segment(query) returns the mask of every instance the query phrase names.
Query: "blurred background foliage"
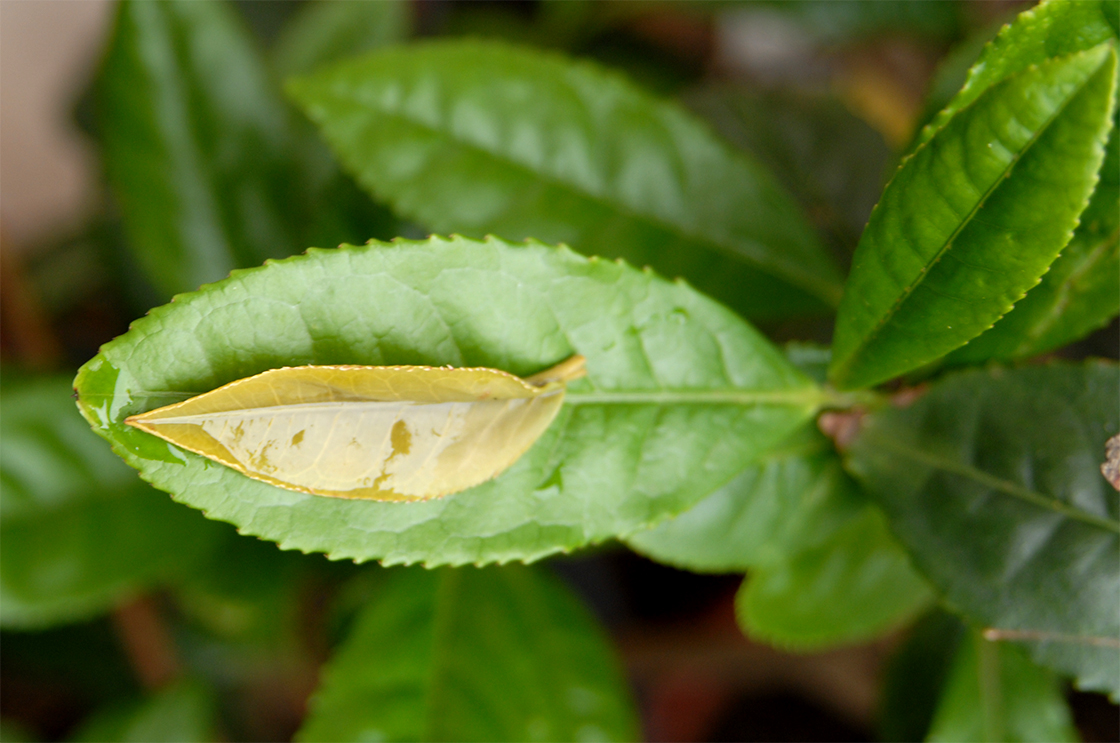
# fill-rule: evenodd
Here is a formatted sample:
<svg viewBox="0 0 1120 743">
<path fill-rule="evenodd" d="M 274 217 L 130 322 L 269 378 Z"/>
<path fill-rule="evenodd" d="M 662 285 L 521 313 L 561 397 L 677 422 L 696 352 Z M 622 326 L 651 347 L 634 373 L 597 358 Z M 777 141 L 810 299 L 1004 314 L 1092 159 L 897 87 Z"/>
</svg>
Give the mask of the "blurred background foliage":
<svg viewBox="0 0 1120 743">
<path fill-rule="evenodd" d="M 334 162 L 316 132 L 281 96 L 281 79 L 372 48 L 431 36 L 484 36 L 564 51 L 623 71 L 651 92 L 681 101 L 731 144 L 755 156 L 800 203 L 843 269 L 892 168 L 923 123 L 958 89 L 980 48 L 1023 3 L 950 0 L 806 0 L 802 2 L 598 2 L 587 0 L 492 2 L 239 2 L 174 5 L 163 45 L 132 49 L 107 43 L 113 9 L 90 22 L 103 48 L 79 65 L 66 110 L 99 160 L 91 164 L 88 190 L 62 218 L 49 202 L 37 227 L 34 202 L 17 198 L 28 182 L 12 171 L 3 177 L 2 361 L 2 506 L 0 584 L 3 631 L 0 740 L 287 740 L 300 727 L 321 666 L 357 622 L 372 592 L 401 573 L 281 551 L 156 495 L 86 430 L 68 395 L 73 370 L 137 317 L 182 290 L 305 248 L 427 234 L 426 226 L 407 222 L 368 198 Z M 651 740 L 833 740 L 912 739 L 929 729 L 933 712 L 920 703 L 951 673 L 945 642 L 966 643 L 957 621 L 935 613 L 908 635 L 816 655 L 790 655 L 744 640 L 733 618 L 738 576 L 698 576 L 654 564 L 614 544 L 546 564 L 584 599 L 614 642 L 635 692 L 644 737 Z M 180 187 L 206 195 L 162 254 L 136 248 L 169 231 L 150 204 L 171 195 L 146 193 L 153 220 L 122 219 L 132 208 L 114 165 L 131 157 L 173 172 Z M 192 108 L 181 114 L 196 125 L 168 152 L 111 117 L 131 98 L 160 98 Z M 1099 695 L 1073 694 L 1075 720 L 1085 740 L 1117 740 L 1116 708 Z M 830 318 L 810 317 L 761 322 L 770 338 L 828 341 Z M 1116 323 L 1063 353 L 1117 357 Z M 231 38 L 190 38 L 180 32 L 191 16 L 215 16 Z M 213 231 L 215 251 L 200 257 L 184 247 L 198 228 Z M 10 127 L 4 134 L 4 159 L 21 146 Z M 4 109 L 18 100 L 4 79 Z M 137 15 L 169 8 L 140 3 Z M 892 694 L 877 694 L 884 675 Z M 134 74 L 142 54 L 147 77 Z M 115 550 L 97 549 L 107 535 Z"/>
</svg>

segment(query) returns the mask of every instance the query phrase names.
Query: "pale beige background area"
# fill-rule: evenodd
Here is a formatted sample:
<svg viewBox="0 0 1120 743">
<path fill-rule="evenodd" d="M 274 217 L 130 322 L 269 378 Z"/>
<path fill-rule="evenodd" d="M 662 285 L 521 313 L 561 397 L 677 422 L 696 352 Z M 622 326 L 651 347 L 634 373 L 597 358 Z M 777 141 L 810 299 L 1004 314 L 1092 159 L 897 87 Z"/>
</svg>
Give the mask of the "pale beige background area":
<svg viewBox="0 0 1120 743">
<path fill-rule="evenodd" d="M 96 177 L 91 149 L 70 121 L 70 111 L 76 97 L 95 71 L 112 9 L 110 0 L 0 0 L 0 221 L 5 249 L 22 250 L 60 234 L 79 221 L 92 205 Z"/>
</svg>

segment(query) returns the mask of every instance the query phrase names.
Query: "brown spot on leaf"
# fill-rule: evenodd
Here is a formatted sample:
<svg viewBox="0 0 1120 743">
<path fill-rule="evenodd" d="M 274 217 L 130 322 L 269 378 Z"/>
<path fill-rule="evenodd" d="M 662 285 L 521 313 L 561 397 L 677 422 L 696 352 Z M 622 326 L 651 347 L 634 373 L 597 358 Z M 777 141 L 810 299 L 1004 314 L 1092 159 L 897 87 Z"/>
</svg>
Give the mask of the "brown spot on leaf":
<svg viewBox="0 0 1120 743">
<path fill-rule="evenodd" d="M 1106 444 L 1106 460 L 1101 466 L 1101 471 L 1105 478 L 1115 489 L 1120 490 L 1120 433 L 1110 438 Z"/>
</svg>

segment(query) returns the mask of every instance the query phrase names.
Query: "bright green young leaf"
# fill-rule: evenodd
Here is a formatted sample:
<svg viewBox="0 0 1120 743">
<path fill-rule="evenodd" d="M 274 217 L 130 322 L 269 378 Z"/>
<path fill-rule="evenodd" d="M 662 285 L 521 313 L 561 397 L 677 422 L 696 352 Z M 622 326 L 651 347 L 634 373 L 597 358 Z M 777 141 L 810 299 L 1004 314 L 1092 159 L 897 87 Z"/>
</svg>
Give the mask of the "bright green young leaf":
<svg viewBox="0 0 1120 743">
<path fill-rule="evenodd" d="M 969 72 L 963 87 L 935 117 L 921 130 L 914 147 L 926 142 L 957 113 L 975 101 L 992 86 L 1008 77 L 1053 58 L 1088 50 L 1104 42 L 1116 39 L 1120 31 L 1120 6 L 1112 0 L 1046 0 L 1025 11 L 1003 28 L 992 42 L 988 44 Z"/>
<path fill-rule="evenodd" d="M 908 557 L 888 531 L 881 511 L 867 503 L 856 516 L 818 545 L 795 553 L 786 559 L 762 566 L 750 573 L 736 597 L 736 614 L 746 634 L 770 644 L 806 650 L 866 641 L 904 623 L 929 606 L 933 598 L 929 585 L 915 572 Z"/>
<path fill-rule="evenodd" d="M 330 2 L 307 3 L 288 21 L 272 50 L 273 67 L 281 78 L 308 72 L 325 64 L 386 45 L 401 41 L 408 36 L 411 23 L 409 4 L 403 0 L 381 0 L 374 2 L 363 0 L 334 0 Z"/>
<path fill-rule="evenodd" d="M 899 154 L 903 156 L 911 154 L 932 135 L 932 129 L 927 130 L 925 125 L 930 123 L 959 93 L 977 59 L 997 33 L 1003 24 L 995 24 L 974 30 L 966 37 L 958 41 L 940 58 L 927 87 L 921 110 L 917 117 L 911 139 Z"/>
<path fill-rule="evenodd" d="M 975 630 L 960 643 L 926 741 L 941 743 L 983 743 L 993 741 L 1005 741 L 1009 743 L 1052 743 L 1080 741 L 1059 683 L 1052 673 L 1031 663 L 1017 647 L 987 641 Z"/>
<path fill-rule="evenodd" d="M 872 214 L 855 255 L 852 270 L 836 324 L 831 377 L 840 387 L 851 388 L 873 385 L 938 358 L 986 330 L 1032 287 L 1068 241 L 1095 185 L 1111 121 L 1116 83 L 1116 52 L 1107 44 L 1043 63 L 991 87 L 904 162 Z"/>
<path fill-rule="evenodd" d="M 166 496 L 145 485 L 91 436 L 73 409 L 72 390 L 68 379 L 51 378 L 3 385 L 3 415 L 0 419 L 0 625 L 8 628 L 37 627 L 81 619 L 107 610 L 128 594 L 193 567 L 208 550 L 222 528 L 171 502 Z"/>
<path fill-rule="evenodd" d="M 109 708 L 98 713 L 84 723 L 69 740 L 75 743 L 102 743 L 106 741 L 117 741 L 121 743 L 206 743 L 219 740 L 214 733 L 215 708 L 213 692 L 199 682 L 191 680 L 180 682 L 139 703 Z"/>
<path fill-rule="evenodd" d="M 149 2 L 125 0 L 119 4 L 114 30 L 96 86 L 96 105 L 106 171 L 120 208 L 130 245 L 153 284 L 168 296 L 226 276 L 232 268 L 257 265 L 267 258 L 292 255 L 315 243 L 330 248 L 344 240 L 367 240 L 380 217 L 364 197 L 356 204 L 353 185 L 341 181 L 335 167 L 316 159 L 315 141 L 303 141 L 291 127 L 290 115 L 256 49 L 231 8 L 222 2 Z"/>
<path fill-rule="evenodd" d="M 1120 513 L 1120 497 L 1099 472 L 1106 440 L 1120 429 L 1120 369 L 1112 363 L 968 371 L 946 377 L 909 408 L 883 410 L 868 415 L 850 451 L 849 468 L 886 509 L 894 531 L 924 573 L 951 604 L 1005 639 L 1024 642 L 1037 662 L 1074 676 L 1080 688 L 1120 693 Z"/>
<path fill-rule="evenodd" d="M 1006 360 L 1031 357 L 1060 347 L 1076 340 L 1106 324 L 1120 311 L 1120 159 L 1118 152 L 1120 130 L 1114 113 L 1114 123 L 1097 187 L 1070 242 L 1039 283 L 1005 316 L 990 329 L 950 355 L 948 363 L 975 363 L 993 359 Z"/>
<path fill-rule="evenodd" d="M 638 732 L 632 704 L 616 659 L 593 620 L 559 580 L 540 569 L 513 565 L 497 568 L 429 571 L 395 569 L 354 623 L 346 640 L 327 664 L 320 689 L 312 699 L 308 717 L 296 738 L 301 741 L 622 741 L 636 739 Z"/>
<path fill-rule="evenodd" d="M 966 627 L 957 617 L 943 610 L 935 609 L 914 624 L 905 640 L 896 650 L 887 664 L 881 691 L 877 724 L 878 739 L 884 741 L 916 741 L 925 740 L 960 643 L 966 635 Z"/>
<path fill-rule="evenodd" d="M 706 127 L 680 107 L 651 97 L 628 81 L 591 64 L 496 42 L 450 41 L 388 49 L 293 80 L 287 89 L 323 131 L 342 162 L 370 192 L 394 206 L 403 215 L 439 231 L 564 242 L 586 254 L 622 257 L 636 265 L 651 265 L 664 275 L 685 277 L 703 291 L 752 316 L 772 316 L 836 306 L 840 292 L 839 277 L 797 207 L 765 170 L 712 135 Z"/>
<path fill-rule="evenodd" d="M 244 272 L 152 311 L 82 368 L 76 381 L 80 408 L 93 426 L 146 479 L 186 503 L 290 549 L 326 552 L 336 558 L 436 565 L 532 559 L 633 532 L 686 509 L 730 480 L 755 456 L 789 434 L 823 402 L 821 390 L 791 366 L 771 344 L 731 312 L 680 282 L 672 283 L 617 262 L 583 258 L 563 248 L 454 237 L 318 251 Z M 125 418 L 272 368 L 307 364 L 411 365 L 488 367 L 527 377 L 578 353 L 586 357 L 587 377 L 569 385 L 561 412 L 537 443 L 498 479 L 444 498 L 414 503 L 375 503 L 313 496 L 272 487 L 123 424 Z"/>
<path fill-rule="evenodd" d="M 1120 310 L 1120 283 L 1116 279 L 1120 266 L 1117 232 L 1120 219 L 1116 205 L 1120 200 L 1120 160 L 1117 156 L 1117 115 L 1114 110 L 1113 127 L 1100 173 L 1101 179 L 1070 243 L 1034 288 L 998 324 L 947 357 L 950 364 L 975 363 L 991 359 L 1027 358 L 1070 343 L 1104 324 Z M 968 73 L 968 81 L 953 100 L 918 136 L 918 143 L 927 141 L 949 118 L 1001 79 L 1057 56 L 1085 50 L 1116 37 L 1120 21 L 1120 7 L 1116 3 L 1081 0 L 1074 2 L 1044 2 L 1020 14 L 1015 21 L 1004 28 Z"/>
</svg>

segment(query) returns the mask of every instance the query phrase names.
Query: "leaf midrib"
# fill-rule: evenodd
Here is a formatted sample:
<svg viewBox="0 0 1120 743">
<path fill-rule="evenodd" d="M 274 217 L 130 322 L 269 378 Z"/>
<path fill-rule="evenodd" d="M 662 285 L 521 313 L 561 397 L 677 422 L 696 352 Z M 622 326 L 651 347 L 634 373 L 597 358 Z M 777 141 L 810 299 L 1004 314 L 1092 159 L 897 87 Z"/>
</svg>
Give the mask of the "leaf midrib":
<svg viewBox="0 0 1120 743">
<path fill-rule="evenodd" d="M 1120 534 L 1120 521 L 1111 521 L 1080 510 L 1054 497 L 1039 493 L 1015 483 L 998 477 L 975 467 L 918 450 L 899 444 L 888 438 L 875 436 L 875 446 L 915 462 L 970 479 L 994 491 L 1017 498 L 1034 506 L 1052 511 L 1095 527 Z"/>
<path fill-rule="evenodd" d="M 763 256 L 721 243 L 709 235 L 690 233 L 680 225 L 658 219 L 656 214 L 638 212 L 622 202 L 611 200 L 605 195 L 582 189 L 576 184 L 562 180 L 550 173 L 533 169 L 528 165 L 511 158 L 505 153 L 492 151 L 479 144 L 456 137 L 450 131 L 413 118 L 398 110 L 376 108 L 381 115 L 398 120 L 422 130 L 439 135 L 461 147 L 487 155 L 511 168 L 520 170 L 543 182 L 561 188 L 637 221 L 644 222 L 681 239 L 702 244 L 712 250 L 808 292 L 834 309 L 838 306 L 843 292 L 842 286 L 801 271 L 799 262 L 789 265 L 777 264 Z M 390 201 L 394 200 L 371 184 L 380 197 Z M 349 98 L 347 102 L 367 105 Z M 747 245 L 762 243 L 752 239 Z M 822 253 L 819 259 L 827 261 L 827 256 Z"/>
<path fill-rule="evenodd" d="M 806 388 L 791 390 L 756 391 L 728 388 L 705 390 L 670 390 L 666 389 L 631 391 L 619 391 L 599 390 L 587 392 L 568 392 L 565 397 L 564 404 L 577 405 L 653 405 L 657 406 L 678 405 L 728 405 L 747 406 L 764 404 L 820 407 L 832 398 L 826 391 L 818 388 Z"/>
<path fill-rule="evenodd" d="M 1059 116 L 1081 92 L 1092 78 L 1097 74 L 1095 69 L 1062 103 L 1014 156 L 988 189 L 976 202 L 968 214 L 945 240 L 935 256 L 930 260 L 912 283 L 905 288 L 894 304 L 846 358 L 839 368 L 848 371 L 860 356 L 882 332 L 912 294 L 927 278 L 935 272 L 935 268 L 952 247 L 958 236 L 971 225 L 974 217 L 995 191 L 1009 182 L 1009 174 Z M 954 117 L 974 106 L 980 100 L 981 96 L 955 113 Z M 929 148 L 935 140 L 931 137 L 918 150 Z"/>
</svg>

